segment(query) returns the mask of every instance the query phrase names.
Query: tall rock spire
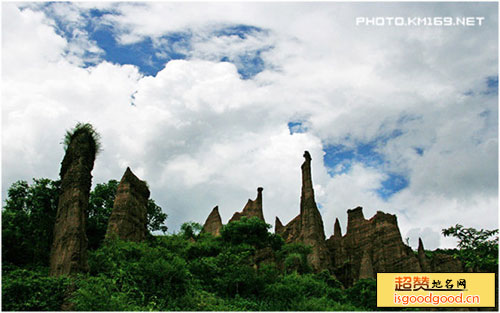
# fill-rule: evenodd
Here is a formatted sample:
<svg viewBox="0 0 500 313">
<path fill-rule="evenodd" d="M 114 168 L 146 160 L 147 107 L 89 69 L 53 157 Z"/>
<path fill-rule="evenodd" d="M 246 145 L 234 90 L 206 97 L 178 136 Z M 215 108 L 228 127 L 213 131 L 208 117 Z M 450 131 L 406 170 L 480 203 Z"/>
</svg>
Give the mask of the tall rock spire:
<svg viewBox="0 0 500 313">
<path fill-rule="evenodd" d="M 263 213 L 262 194 L 263 188 L 258 186 L 257 191 L 257 196 L 255 200 L 248 199 L 247 203 L 243 209 L 242 212 L 236 212 L 233 216 L 229 221 L 230 222 L 239 220 L 241 217 L 245 216 L 249 218 L 252 217 L 257 217 L 262 220 L 265 221 Z"/>
<path fill-rule="evenodd" d="M 202 232 L 209 233 L 215 236 L 219 236 L 223 225 L 222 222 L 218 209 L 218 206 L 215 206 L 207 218 L 205 222 L 203 227 Z"/>
<path fill-rule="evenodd" d="M 353 209 L 349 209 L 347 212 L 348 215 L 347 230 L 346 234 L 351 234 L 357 232 L 366 222 L 363 212 L 363 208 L 358 206 L 359 207 L 357 207 Z"/>
<path fill-rule="evenodd" d="M 326 241 L 326 245 L 329 251 L 330 259 L 331 264 L 333 269 L 336 269 L 336 273 L 338 279 L 345 280 L 345 265 L 347 259 L 348 261 L 348 256 L 345 249 L 339 220 L 337 217 L 334 226 L 334 232 L 332 236 Z"/>
<path fill-rule="evenodd" d="M 305 160 L 301 167 L 302 173 L 302 183 L 300 207 L 300 214 L 291 221 L 285 226 L 276 225 L 276 231 L 284 238 L 285 242 L 301 242 L 312 247 L 312 252 L 308 257 L 309 262 L 315 270 L 327 268 L 330 262 L 328 255 L 325 238 L 323 222 L 315 201 L 312 181 L 311 168 L 311 157 L 308 151 L 304 151 L 304 155 Z"/>
<path fill-rule="evenodd" d="M 334 228 L 334 232 L 333 236 L 336 237 L 340 237 L 338 238 L 342 237 L 340 222 L 339 221 L 337 217 L 335 223 Z"/>
<path fill-rule="evenodd" d="M 305 160 L 301 167 L 302 171 L 302 181 L 301 204 L 301 214 L 303 213 L 304 203 L 312 201 L 314 203 L 314 193 L 312 181 L 311 168 L 311 161 L 312 159 L 308 151 L 305 151 L 303 156 Z"/>
<path fill-rule="evenodd" d="M 275 232 L 276 234 L 280 234 L 282 231 L 284 227 L 279 218 L 276 215 L 275 224 Z"/>
<path fill-rule="evenodd" d="M 86 217 L 92 178 L 91 174 L 98 149 L 98 136 L 90 124 L 77 124 L 72 133 L 68 132 L 66 138 L 67 146 L 65 155 L 63 159 L 60 172 L 61 182 L 61 190 L 54 229 L 54 236 L 50 258 L 50 276 L 68 275 L 88 271 L 87 254 Z"/>
<path fill-rule="evenodd" d="M 304 243 L 312 246 L 313 251 L 309 256 L 309 260 L 314 269 L 324 268 L 329 259 L 326 254 L 326 248 L 323 222 L 315 201 L 312 181 L 311 168 L 311 157 L 308 151 L 304 151 L 304 155 L 305 160 L 301 167 L 302 171 L 302 190 L 300 207 L 301 225 L 301 236 Z"/>
<path fill-rule="evenodd" d="M 147 208 L 150 192 L 146 183 L 135 176 L 128 166 L 118 186 L 113 208 L 108 224 L 106 239 L 115 236 L 123 240 L 140 242 L 146 238 L 147 230 Z"/>
<path fill-rule="evenodd" d="M 302 223 L 302 229 L 304 237 L 304 240 L 325 240 L 324 229 L 323 222 L 315 201 L 312 181 L 311 168 L 311 157 L 308 151 L 304 151 L 304 155 L 305 160 L 301 167 L 302 171 L 302 191 L 300 207 L 300 212 Z"/>
<path fill-rule="evenodd" d="M 421 268 L 423 272 L 431 272 L 431 269 L 429 260 L 428 260 L 424 250 L 423 242 L 422 242 L 421 238 L 419 238 L 418 253 L 418 258 L 420 265 Z"/>
</svg>

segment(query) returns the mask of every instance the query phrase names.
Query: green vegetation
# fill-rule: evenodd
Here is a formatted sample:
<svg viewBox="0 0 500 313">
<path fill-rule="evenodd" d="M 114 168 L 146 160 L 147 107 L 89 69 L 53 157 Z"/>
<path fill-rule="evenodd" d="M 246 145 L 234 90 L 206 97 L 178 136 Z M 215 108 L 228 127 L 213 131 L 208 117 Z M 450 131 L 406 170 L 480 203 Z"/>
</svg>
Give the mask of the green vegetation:
<svg viewBox="0 0 500 313">
<path fill-rule="evenodd" d="M 48 265 L 51 246 L 52 242 L 54 221 L 56 217 L 59 193 L 59 188 L 60 182 L 47 179 L 34 179 L 31 186 L 25 181 L 19 181 L 12 184 L 8 190 L 8 194 L 2 214 L 2 261 L 3 265 L 10 263 L 21 265 Z"/>
<path fill-rule="evenodd" d="M 31 269 L 25 269 L 7 265 L 3 265 L 2 270 L 2 310 L 7 311 L 59 311 L 64 300 L 65 294 L 70 282 L 69 278 L 63 277 L 48 277 L 48 267 L 39 267 Z"/>
<path fill-rule="evenodd" d="M 100 135 L 91 124 L 78 122 L 72 130 L 67 130 L 62 143 L 65 151 L 66 151 L 69 146 L 71 142 L 78 134 L 85 133 L 89 135 L 92 139 L 91 141 L 93 153 L 96 154 L 101 151 L 101 139 Z"/>
<path fill-rule="evenodd" d="M 372 279 L 361 279 L 354 284 L 353 287 L 347 290 L 347 299 L 352 303 L 357 306 L 363 307 L 368 309 L 375 310 L 377 309 L 376 304 L 376 281 Z"/>
<path fill-rule="evenodd" d="M 362 279 L 347 289 L 327 270 L 317 273 L 313 272 L 307 258 L 311 251 L 311 247 L 296 243 L 286 245 L 280 236 L 269 232 L 270 225 L 256 218 L 242 218 L 223 227 L 218 238 L 203 232 L 201 225 L 193 222 L 184 223 L 179 233 L 165 235 L 166 227 L 162 225 L 167 217 L 151 199 L 148 208 L 148 228 L 151 232 L 164 231 L 163 235 L 150 235 L 146 241 L 138 243 L 103 239 L 119 182 L 112 180 L 105 184 L 98 184 L 90 194 L 87 227 L 89 242 L 89 272 L 72 277 L 48 277 L 48 263 L 59 192 L 59 182 L 46 179 L 34 179 L 32 185 L 20 180 L 10 187 L 2 214 L 3 257 L 2 278 L 2 309 L 12 311 L 56 311 L 69 304 L 72 310 L 95 311 L 326 311 L 359 311 L 376 310 L 376 281 Z M 498 238 L 490 239 L 497 231 L 478 231 L 457 225 L 444 231 L 445 235 L 451 235 L 460 239 L 459 250 L 453 251 L 469 268 L 487 270 L 497 264 Z M 474 250 L 481 259 L 471 255 Z"/>
<path fill-rule="evenodd" d="M 118 181 L 114 180 L 110 180 L 107 184 L 97 184 L 96 186 L 89 196 L 88 217 L 86 226 L 87 230 L 86 230 L 88 241 L 88 247 L 92 250 L 96 249 L 101 245 L 106 233 L 108 222 L 112 209 L 118 185 Z"/>
<path fill-rule="evenodd" d="M 3 256 L 2 281 L 2 309 L 17 311 L 33 310 L 38 311 L 52 311 L 61 309 L 61 305 L 71 303 L 73 310 L 96 311 L 132 311 L 211 310 L 216 311 L 267 310 L 326 310 L 333 311 L 368 310 L 371 306 L 350 300 L 350 289 L 344 290 L 341 283 L 327 272 L 313 273 L 307 261 L 311 248 L 300 244 L 285 244 L 280 236 L 268 232 L 270 226 L 257 218 L 243 219 L 224 226 L 219 237 L 201 232 L 201 225 L 191 222 L 183 224 L 179 233 L 167 235 L 152 235 L 144 242 L 138 243 L 104 239 L 107 223 L 115 197 L 118 181 L 112 180 L 105 184 L 98 184 L 90 194 L 87 225 L 89 244 L 89 272 L 72 277 L 50 277 L 48 267 L 52 231 L 56 214 L 60 182 L 47 179 L 35 179 L 31 185 L 24 181 L 15 182 L 10 188 L 2 214 Z M 163 223 L 167 217 L 151 199 L 148 211 L 148 230 L 153 231 L 167 231 Z"/>
<path fill-rule="evenodd" d="M 107 228 L 109 218 L 111 213 L 119 181 L 111 180 L 104 184 L 97 184 L 93 191 L 89 194 L 89 201 L 87 227 L 86 231 L 88 240 L 88 246 L 90 250 L 94 250 L 101 246 L 104 239 Z M 167 217 L 167 214 L 163 213 L 161 208 L 156 204 L 154 200 L 150 199 L 148 200 L 147 215 L 147 225 L 150 232 L 160 231 L 164 233 L 167 231 L 167 227 L 163 225 Z"/>
<path fill-rule="evenodd" d="M 69 300 L 74 304 L 74 310 L 95 311 L 156 311 L 187 310 L 191 311 L 208 310 L 222 311 L 235 310 L 270 310 L 274 311 L 291 310 L 319 310 L 338 311 L 371 309 L 362 305 L 355 306 L 349 299 L 351 292 L 342 288 L 340 283 L 327 272 L 315 274 L 284 273 L 271 261 L 260 264 L 256 267 L 253 261 L 257 251 L 249 242 L 233 243 L 227 242 L 221 237 L 216 237 L 201 233 L 195 241 L 185 238 L 184 234 L 157 236 L 151 241 L 139 243 L 114 240 L 105 242 L 100 248 L 89 253 L 90 272 L 73 278 L 74 290 Z M 38 268 L 30 271 L 12 266 L 4 271 L 3 310 L 58 310 L 64 299 L 70 278 L 59 278 L 47 277 L 48 268 Z M 372 297 L 376 289 L 371 289 Z M 249 222 L 244 220 L 235 224 Z"/>
<path fill-rule="evenodd" d="M 31 186 L 25 181 L 19 181 L 12 184 L 8 190 L 8 194 L 2 214 L 2 263 L 4 264 L 48 266 L 54 226 L 60 190 L 60 181 L 53 181 L 49 179 L 33 179 Z M 98 184 L 90 194 L 89 201 L 87 227 L 87 234 L 90 250 L 96 250 L 103 242 L 114 201 L 118 184 L 117 180 L 111 180 L 105 184 Z M 148 230 L 152 232 L 159 231 L 166 232 L 167 227 L 163 225 L 167 216 L 155 202 L 149 199 L 147 211 Z"/>
<path fill-rule="evenodd" d="M 441 230 L 444 236 L 451 236 L 455 237 L 459 240 L 458 245 L 459 249 L 454 252 L 454 256 L 463 262 L 466 269 L 470 269 L 474 271 L 489 272 L 498 272 L 498 247 L 499 243 L 497 233 L 498 235 L 498 229 L 494 230 L 477 230 L 473 228 L 464 228 L 462 225 L 458 224 L 457 225 L 446 229 Z"/>
</svg>

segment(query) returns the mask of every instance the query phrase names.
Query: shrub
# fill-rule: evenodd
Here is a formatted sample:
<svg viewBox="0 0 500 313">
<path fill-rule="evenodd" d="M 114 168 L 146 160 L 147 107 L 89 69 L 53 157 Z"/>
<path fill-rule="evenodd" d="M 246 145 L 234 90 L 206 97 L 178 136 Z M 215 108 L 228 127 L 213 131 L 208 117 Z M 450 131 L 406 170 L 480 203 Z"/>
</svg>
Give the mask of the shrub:
<svg viewBox="0 0 500 313">
<path fill-rule="evenodd" d="M 77 283 L 77 289 L 73 294 L 71 301 L 75 304 L 74 309 L 80 311 L 141 311 L 141 307 L 137 303 L 137 299 L 138 295 L 131 289 L 128 290 L 119 285 L 115 279 L 102 275 L 95 277 L 81 277 Z"/>
<path fill-rule="evenodd" d="M 36 264 L 44 266 L 48 266 L 53 233 L 53 228 L 57 210 L 57 206 L 60 189 L 60 182 L 47 179 L 33 179 L 33 183 L 30 185 L 25 181 L 19 181 L 12 184 L 8 190 L 8 196 L 5 200 L 4 210 L 2 212 L 2 260 L 3 264 L 8 263 L 19 265 Z"/>
<path fill-rule="evenodd" d="M 333 300 L 327 297 L 323 297 L 319 298 L 311 298 L 305 299 L 297 304 L 292 310 L 299 311 L 362 311 L 362 309 L 356 307 L 351 304 L 347 303 L 340 303 Z"/>
<path fill-rule="evenodd" d="M 377 310 L 376 301 L 376 281 L 373 279 L 360 279 L 350 288 L 346 290 L 347 300 L 356 306 L 372 310 Z"/>
<path fill-rule="evenodd" d="M 67 130 L 64 137 L 63 142 L 64 150 L 67 150 L 72 140 L 77 137 L 77 135 L 83 133 L 91 138 L 90 143 L 91 141 L 93 153 L 96 154 L 101 151 L 101 136 L 90 123 L 84 123 L 78 122 L 72 130 Z"/>
<path fill-rule="evenodd" d="M 269 303 L 274 304 L 272 310 L 293 310 L 297 309 L 298 304 L 309 298 L 320 298 L 329 294 L 329 289 L 330 289 L 326 283 L 320 280 L 315 279 L 313 275 L 309 274 L 301 275 L 295 272 L 291 274 L 283 276 L 282 279 L 272 284 L 266 286 L 264 292 L 264 296 Z"/>
<path fill-rule="evenodd" d="M 243 216 L 240 220 L 231 222 L 221 228 L 221 238 L 223 241 L 234 245 L 245 244 L 251 245 L 257 248 L 262 248 L 268 246 L 272 246 L 276 247 L 278 245 L 277 240 L 268 230 L 271 226 L 260 219 L 256 217 L 248 218 Z"/>
<path fill-rule="evenodd" d="M 499 229 L 489 230 L 478 230 L 474 228 L 464 228 L 464 226 L 457 224 L 456 226 L 443 229 L 442 232 L 445 237 L 450 236 L 456 237 L 459 240 L 458 245 L 459 250 L 453 255 L 457 258 L 462 261 L 466 269 L 475 271 L 494 272 L 498 272 L 498 250 L 499 242 L 498 235 Z"/>
<path fill-rule="evenodd" d="M 110 240 L 98 250 L 90 253 L 89 258 L 90 273 L 97 276 L 98 280 L 95 284 L 102 283 L 101 290 L 91 287 L 93 278 L 84 279 L 81 285 L 83 289 L 79 294 L 80 303 L 87 303 L 83 300 L 94 293 L 103 293 L 118 299 L 126 298 L 131 301 L 126 302 L 123 310 L 133 306 L 142 307 L 156 307 L 187 294 L 192 285 L 192 279 L 184 259 L 161 247 L 154 247 L 145 243 L 125 242 L 117 240 Z M 114 288 L 105 285 L 111 281 Z M 90 281 L 88 290 L 86 283 Z"/>
<path fill-rule="evenodd" d="M 271 284 L 275 282 L 279 279 L 280 273 L 275 263 L 267 263 L 261 265 L 258 271 L 258 275 L 262 281 L 263 284 Z"/>
<path fill-rule="evenodd" d="M 224 248 L 221 241 L 209 234 L 201 234 L 195 242 L 189 243 L 186 249 L 186 256 L 188 260 L 195 260 L 202 257 L 213 257 L 218 255 Z"/>
<path fill-rule="evenodd" d="M 260 286 L 256 271 L 253 267 L 252 256 L 254 253 L 254 249 L 246 245 L 239 245 L 222 252 L 215 258 L 216 266 L 217 264 L 218 274 L 214 279 L 215 291 L 222 296 L 233 297 L 236 295 L 244 295 L 255 294 L 260 288 Z"/>
<path fill-rule="evenodd" d="M 65 277 L 48 277 L 48 268 L 43 268 L 36 270 L 16 269 L 7 272 L 3 272 L 2 283 L 2 310 L 7 311 L 59 311 L 64 300 L 67 288 L 70 283 L 69 279 Z"/>
<path fill-rule="evenodd" d="M 155 236 L 151 242 L 152 246 L 165 250 L 169 251 L 174 254 L 178 255 L 182 257 L 186 257 L 187 249 L 189 246 L 190 242 L 179 235 L 175 234 L 169 235 Z"/>
<path fill-rule="evenodd" d="M 312 269 L 308 263 L 307 256 L 311 253 L 312 249 L 310 246 L 305 245 L 301 243 L 292 243 L 283 245 L 281 249 L 276 254 L 278 262 L 282 262 L 280 263 L 283 264 L 283 268 L 286 273 L 296 272 L 302 274 L 307 273 L 311 273 Z"/>
</svg>

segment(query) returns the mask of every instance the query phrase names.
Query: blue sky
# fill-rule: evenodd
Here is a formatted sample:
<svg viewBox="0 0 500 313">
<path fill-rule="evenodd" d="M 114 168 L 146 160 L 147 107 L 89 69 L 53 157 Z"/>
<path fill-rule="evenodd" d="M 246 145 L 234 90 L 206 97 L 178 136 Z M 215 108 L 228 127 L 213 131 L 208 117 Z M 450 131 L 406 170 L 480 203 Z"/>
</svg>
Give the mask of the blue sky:
<svg viewBox="0 0 500 313">
<path fill-rule="evenodd" d="M 264 186 L 264 215 L 271 224 L 277 215 L 285 224 L 298 214 L 300 197 L 300 166 L 304 149 L 311 153 L 316 197 L 324 221 L 326 235 L 331 234 L 336 217 L 346 229 L 346 210 L 361 205 L 368 219 L 379 210 L 397 215 L 403 238 L 408 234 L 413 244 L 422 236 L 427 248 L 454 245 L 440 236 L 441 229 L 459 223 L 470 227 L 495 228 L 497 223 L 489 217 L 498 215 L 498 56 L 496 3 L 391 3 L 147 3 L 26 2 L 2 4 L 2 75 L 3 191 L 16 180 L 46 177 L 56 180 L 63 151 L 59 144 L 65 131 L 79 121 L 92 123 L 101 134 L 104 149 L 96 161 L 93 184 L 120 178 L 127 165 L 151 186 L 151 195 L 169 216 L 167 226 L 174 232 L 187 220 L 203 223 L 212 208 L 218 204 L 224 222 L 254 196 L 256 187 Z M 480 27 L 425 28 L 356 27 L 353 22 L 357 16 L 485 15 L 485 24 Z"/>
<path fill-rule="evenodd" d="M 102 24 L 100 20 L 104 15 L 113 15 L 113 11 L 92 9 L 88 13 L 88 18 L 83 28 L 88 33 L 89 37 L 103 52 L 99 59 L 122 65 L 129 64 L 135 65 L 143 75 L 155 76 L 169 61 L 187 59 L 192 49 L 191 42 L 193 35 L 190 31 L 168 33 L 154 39 L 162 44 L 155 44 L 151 38 L 147 37 L 138 42 L 129 44 L 121 44 L 116 37 L 117 30 L 110 25 Z M 325 145 L 323 160 L 331 176 L 338 175 L 349 171 L 353 162 L 358 162 L 370 167 L 383 169 L 387 161 L 377 150 L 380 145 L 384 145 L 387 141 L 400 135 L 400 130 L 395 130 L 390 136 L 377 138 L 369 142 L 355 142 L 353 148 L 348 148 L 343 145 Z M 272 49 L 272 47 L 247 51 L 243 54 L 232 57 L 221 54 L 220 62 L 229 62 L 235 64 L 242 79 L 250 79 L 265 69 L 265 62 L 260 56 L 263 51 Z M 399 173 L 384 171 L 387 177 L 375 191 L 384 201 L 397 192 L 407 187 L 409 183 L 409 177 L 404 173 Z M 249 35 L 266 32 L 258 27 L 246 25 L 229 25 L 213 31 L 210 35 L 216 37 L 227 37 L 236 36 L 244 41 Z M 70 41 L 72 40 L 71 25 L 54 16 L 56 31 Z M 288 126 L 291 134 L 296 133 L 303 133 L 308 130 L 301 121 L 289 121 Z M 487 77 L 488 93 L 499 84 L 497 79 L 495 84 L 495 77 Z M 96 62 L 87 62 L 85 66 L 94 66 Z M 423 148 L 415 148 L 417 153 L 422 154 Z M 46 6 L 50 13 L 50 3 Z M 340 164 L 341 170 L 337 170 Z"/>
<path fill-rule="evenodd" d="M 388 160 L 378 150 L 386 144 L 391 139 L 396 138 L 403 133 L 399 130 L 394 130 L 389 136 L 381 137 L 375 139 L 369 142 L 359 143 L 355 143 L 353 147 L 347 147 L 343 145 L 327 145 L 323 148 L 325 153 L 323 157 L 324 163 L 328 168 L 328 172 L 330 176 L 340 175 L 349 171 L 353 162 L 361 163 L 365 166 L 381 169 L 387 177 L 381 182 L 381 186 L 374 191 L 383 199 L 386 200 L 399 191 L 409 186 L 409 180 L 408 173 L 400 172 L 394 172 L 387 170 L 388 166 Z"/>
<path fill-rule="evenodd" d="M 101 22 L 104 18 L 118 13 L 108 9 L 103 10 L 95 9 L 88 10 L 84 15 L 85 19 L 83 24 L 76 27 L 71 23 L 67 23 L 63 17 L 53 14 L 52 2 L 41 6 L 48 16 L 53 18 L 56 32 L 69 41 L 74 40 L 74 29 L 80 29 L 86 32 L 89 40 L 95 42 L 96 46 L 103 50 L 98 59 L 119 64 L 131 64 L 136 66 L 143 75 L 154 76 L 170 61 L 189 58 L 192 50 L 191 43 L 193 35 L 190 30 L 182 32 L 169 32 L 156 38 L 146 37 L 137 42 L 126 44 L 118 42 L 117 35 L 119 31 L 111 25 Z M 232 56 L 221 54 L 219 58 L 220 62 L 229 62 L 235 64 L 242 79 L 250 79 L 262 71 L 266 67 L 261 57 L 261 53 L 273 48 L 269 46 L 247 51 L 239 55 Z M 248 25 L 236 24 L 232 25 L 225 25 L 213 30 L 209 35 L 213 37 L 229 37 L 236 36 L 244 41 L 250 35 L 266 32 L 262 28 Z M 85 66 L 92 66 L 96 64 L 95 59 L 89 62 L 85 62 Z M 86 52 L 87 59 L 92 53 Z"/>
<path fill-rule="evenodd" d="M 112 63 L 125 64 L 131 64 L 137 66 L 143 75 L 154 76 L 164 68 L 165 64 L 172 60 L 187 59 L 191 50 L 191 44 L 192 34 L 189 32 L 182 32 L 166 34 L 156 39 L 162 43 L 156 46 L 150 38 L 146 38 L 139 42 L 131 44 L 121 44 L 117 42 L 112 27 L 106 26 L 93 25 L 88 28 L 90 40 L 95 40 L 97 46 L 104 50 L 103 59 Z M 261 72 L 264 68 L 264 62 L 260 56 L 263 50 L 259 49 L 254 51 L 249 51 L 244 54 L 234 57 L 221 55 L 220 62 L 229 62 L 235 64 L 242 79 L 249 79 Z M 216 37 L 225 36 L 237 36 L 242 39 L 246 39 L 247 35 L 262 31 L 257 28 L 244 25 L 236 25 L 222 28 L 211 34 Z"/>
<path fill-rule="evenodd" d="M 363 164 L 364 166 L 382 169 L 387 168 L 388 162 L 383 155 L 378 150 L 390 140 L 396 138 L 402 134 L 401 130 L 395 129 L 390 135 L 378 137 L 369 142 L 355 142 L 350 148 L 342 144 L 335 145 L 324 144 L 323 152 L 324 150 L 323 161 L 328 170 L 328 174 L 333 177 L 339 175 L 349 172 L 354 162 Z M 401 172 L 393 172 L 389 170 L 383 170 L 387 178 L 381 182 L 381 186 L 375 189 L 376 193 L 383 199 L 386 200 L 399 191 L 409 186 L 409 178 L 407 173 Z M 302 121 L 294 121 L 288 123 L 290 134 L 307 132 L 307 128 Z M 416 147 L 415 152 L 419 155 L 423 154 L 423 148 Z"/>
</svg>

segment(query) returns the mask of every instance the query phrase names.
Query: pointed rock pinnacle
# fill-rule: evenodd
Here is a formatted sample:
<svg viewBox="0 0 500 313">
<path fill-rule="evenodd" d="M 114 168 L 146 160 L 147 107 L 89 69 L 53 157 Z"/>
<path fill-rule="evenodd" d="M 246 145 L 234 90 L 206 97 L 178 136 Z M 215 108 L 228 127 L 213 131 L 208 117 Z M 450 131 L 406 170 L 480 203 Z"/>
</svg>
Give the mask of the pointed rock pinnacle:
<svg viewBox="0 0 500 313">
<path fill-rule="evenodd" d="M 263 188 L 258 186 L 257 191 L 257 198 L 254 200 L 248 199 L 247 203 L 243 209 L 242 212 L 236 212 L 233 216 L 229 221 L 230 222 L 239 220 L 241 217 L 246 216 L 247 218 L 256 217 L 257 217 L 262 220 L 265 221 L 263 213 L 263 198 L 262 194 Z"/>
<path fill-rule="evenodd" d="M 305 151 L 303 157 L 304 155 L 305 160 L 301 167 L 302 171 L 302 190 L 301 201 L 305 201 L 308 199 L 313 199 L 314 202 L 314 192 L 312 183 L 311 166 L 311 161 L 312 159 L 308 151 Z"/>
<path fill-rule="evenodd" d="M 276 234 L 280 234 L 283 230 L 284 227 L 279 218 L 276 215 L 275 224 L 275 232 Z"/>
<path fill-rule="evenodd" d="M 334 229 L 334 237 L 342 237 L 340 222 L 339 221 L 337 217 L 335 222 Z"/>
<path fill-rule="evenodd" d="M 218 206 L 215 206 L 212 211 L 207 218 L 203 227 L 202 232 L 210 233 L 211 234 L 215 236 L 219 236 L 223 225 L 222 222 L 218 209 Z"/>
<path fill-rule="evenodd" d="M 418 251 L 424 251 L 424 248 L 423 243 L 421 238 L 419 236 L 419 240 Z"/>
<path fill-rule="evenodd" d="M 122 240 L 126 240 L 139 242 L 145 240 L 147 233 L 147 208 L 150 192 L 146 182 L 141 180 L 127 167 L 127 168 L 118 186 L 112 212 L 109 219 L 106 236 L 108 238 L 115 236 Z"/>
<path fill-rule="evenodd" d="M 423 243 L 420 237 L 419 236 L 419 241 L 418 250 L 417 255 L 418 253 L 418 260 L 421 268 L 423 272 L 430 272 L 431 270 L 430 260 L 426 256 L 424 248 Z"/>
</svg>

